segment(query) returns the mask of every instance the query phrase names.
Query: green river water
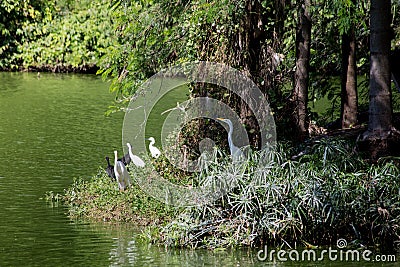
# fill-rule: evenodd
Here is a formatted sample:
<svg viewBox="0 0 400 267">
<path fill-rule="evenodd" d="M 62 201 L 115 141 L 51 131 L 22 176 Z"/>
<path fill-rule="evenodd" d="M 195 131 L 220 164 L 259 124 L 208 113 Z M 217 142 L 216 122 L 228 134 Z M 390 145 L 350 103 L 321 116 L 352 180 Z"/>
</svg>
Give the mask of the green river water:
<svg viewBox="0 0 400 267">
<path fill-rule="evenodd" d="M 118 113 L 108 117 L 103 116 L 108 106 L 112 104 L 113 95 L 108 92 L 108 84 L 97 77 L 88 75 L 65 75 L 41 74 L 39 79 L 34 73 L 0 73 L 0 262 L 0 266 L 276 266 L 344 266 L 354 266 L 355 262 L 334 262 L 326 260 L 322 262 L 262 262 L 257 259 L 258 248 L 218 251 L 175 249 L 139 244 L 136 239 L 139 231 L 134 225 L 120 224 L 95 224 L 69 220 L 66 207 L 52 205 L 43 200 L 46 192 L 62 193 L 73 181 L 74 177 L 89 178 L 98 172 L 99 165 L 105 166 L 104 155 L 112 156 L 113 149 L 122 152 L 121 133 L 123 114 Z M 365 266 L 364 261 L 357 266 Z M 384 266 L 396 265 L 392 263 Z"/>
</svg>

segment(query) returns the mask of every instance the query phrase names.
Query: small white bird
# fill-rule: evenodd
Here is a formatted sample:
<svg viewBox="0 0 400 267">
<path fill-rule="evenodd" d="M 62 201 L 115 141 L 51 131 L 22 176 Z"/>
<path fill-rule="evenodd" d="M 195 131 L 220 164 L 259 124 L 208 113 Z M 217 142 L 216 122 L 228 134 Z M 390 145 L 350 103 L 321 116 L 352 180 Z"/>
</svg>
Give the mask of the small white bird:
<svg viewBox="0 0 400 267">
<path fill-rule="evenodd" d="M 156 147 L 154 146 L 155 142 L 155 139 L 153 137 L 149 137 L 151 138 L 146 139 L 150 141 L 149 148 L 151 154 L 153 158 L 158 158 L 161 154 L 160 150 Z"/>
<path fill-rule="evenodd" d="M 145 167 L 145 162 L 139 157 L 133 154 L 132 149 L 132 147 L 130 143 L 127 143 L 129 153 L 131 160 L 136 166 L 141 167 Z"/>
<path fill-rule="evenodd" d="M 124 191 L 127 187 L 131 185 L 130 178 L 129 174 L 123 162 L 119 161 L 118 158 L 117 151 L 114 151 L 115 158 L 114 165 L 114 171 L 116 179 L 118 183 L 119 189 L 120 191 Z"/>
</svg>

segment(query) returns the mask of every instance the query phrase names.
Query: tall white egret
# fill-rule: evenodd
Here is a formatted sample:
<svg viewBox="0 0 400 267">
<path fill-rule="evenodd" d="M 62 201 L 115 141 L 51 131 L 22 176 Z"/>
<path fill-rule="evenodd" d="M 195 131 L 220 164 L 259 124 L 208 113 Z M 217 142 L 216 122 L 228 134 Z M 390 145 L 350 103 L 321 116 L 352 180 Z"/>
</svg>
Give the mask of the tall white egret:
<svg viewBox="0 0 400 267">
<path fill-rule="evenodd" d="M 233 142 L 232 138 L 233 130 L 233 125 L 231 121 L 232 120 L 221 118 L 217 118 L 217 120 L 222 121 L 228 124 L 229 128 L 228 137 L 228 142 L 230 150 L 231 155 L 233 160 L 235 161 L 242 160 L 244 159 L 244 155 L 240 148 L 234 145 Z"/>
<path fill-rule="evenodd" d="M 139 167 L 143 167 L 145 166 L 145 162 L 140 158 L 138 156 L 134 155 L 132 151 L 132 147 L 130 143 L 127 143 L 129 153 L 131 161 L 132 162 L 137 166 Z"/>
<path fill-rule="evenodd" d="M 156 147 L 154 146 L 155 142 L 155 139 L 153 137 L 149 137 L 151 138 L 146 139 L 150 141 L 149 148 L 151 154 L 153 158 L 158 158 L 161 154 L 160 150 Z"/>
<path fill-rule="evenodd" d="M 115 159 L 114 166 L 114 170 L 117 182 L 120 190 L 123 191 L 131 184 L 129 174 L 125 166 L 122 161 L 118 160 L 118 158 L 117 151 L 114 151 Z"/>
<path fill-rule="evenodd" d="M 108 175 L 110 178 L 115 179 L 116 177 L 115 178 L 114 166 L 110 164 L 109 157 L 106 157 L 107 165 L 106 171 Z"/>
</svg>

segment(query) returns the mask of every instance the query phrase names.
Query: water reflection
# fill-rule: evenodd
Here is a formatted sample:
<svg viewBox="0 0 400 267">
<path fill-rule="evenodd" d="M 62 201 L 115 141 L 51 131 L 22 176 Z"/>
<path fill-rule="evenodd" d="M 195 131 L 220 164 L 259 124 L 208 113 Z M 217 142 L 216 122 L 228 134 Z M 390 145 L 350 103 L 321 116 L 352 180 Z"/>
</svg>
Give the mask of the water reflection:
<svg viewBox="0 0 400 267">
<path fill-rule="evenodd" d="M 256 260 L 254 251 L 250 249 L 240 249 L 232 251 L 230 250 L 213 252 L 208 250 L 196 249 L 174 249 L 142 243 L 138 241 L 139 239 L 140 230 L 134 227 L 125 224 L 119 225 L 108 225 L 104 224 L 96 225 L 91 226 L 95 227 L 97 232 L 108 233 L 113 243 L 109 252 L 109 258 L 110 266 L 257 266 L 266 265 Z"/>
<path fill-rule="evenodd" d="M 81 224 L 71 223 L 66 214 L 67 210 L 63 207 L 51 208 L 41 199 L 47 191 L 61 192 L 72 183 L 74 177 L 89 177 L 97 172 L 98 165 L 102 163 L 103 155 L 112 153 L 113 149 L 121 149 L 120 131 L 122 123 L 122 113 L 109 119 L 103 116 L 105 110 L 113 98 L 108 92 L 108 85 L 95 76 L 42 74 L 39 81 L 34 73 L 0 73 L 0 117 L 2 121 L 0 125 L 0 214 L 0 266 L 47 266 L 86 265 L 90 262 L 97 262 L 103 265 L 108 261 L 107 254 L 112 241 L 103 237 L 101 233 L 86 231 Z M 118 138 L 110 138 L 111 135 Z"/>
</svg>

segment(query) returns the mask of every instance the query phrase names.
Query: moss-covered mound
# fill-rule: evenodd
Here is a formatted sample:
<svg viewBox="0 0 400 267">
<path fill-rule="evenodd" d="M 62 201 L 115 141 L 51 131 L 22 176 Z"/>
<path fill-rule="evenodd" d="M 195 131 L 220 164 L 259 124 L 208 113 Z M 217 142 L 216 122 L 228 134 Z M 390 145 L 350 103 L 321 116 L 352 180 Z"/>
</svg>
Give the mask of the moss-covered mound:
<svg viewBox="0 0 400 267">
<path fill-rule="evenodd" d="M 111 180 L 106 174 L 104 170 L 100 170 L 98 174 L 89 180 L 77 179 L 74 182 L 65 192 L 63 199 L 65 203 L 69 206 L 69 215 L 73 218 L 83 218 L 95 221 L 110 221 L 133 222 L 139 225 L 155 225 L 169 220 L 173 213 L 173 209 L 159 202 L 146 194 L 135 184 L 124 191 L 119 191 L 116 182 Z"/>
</svg>

